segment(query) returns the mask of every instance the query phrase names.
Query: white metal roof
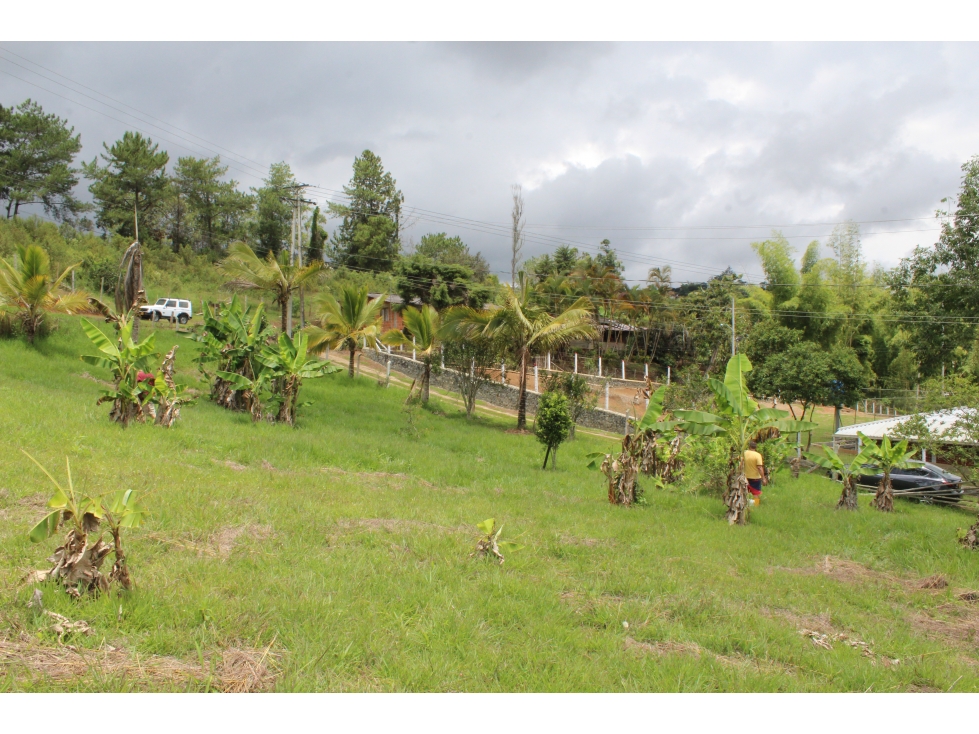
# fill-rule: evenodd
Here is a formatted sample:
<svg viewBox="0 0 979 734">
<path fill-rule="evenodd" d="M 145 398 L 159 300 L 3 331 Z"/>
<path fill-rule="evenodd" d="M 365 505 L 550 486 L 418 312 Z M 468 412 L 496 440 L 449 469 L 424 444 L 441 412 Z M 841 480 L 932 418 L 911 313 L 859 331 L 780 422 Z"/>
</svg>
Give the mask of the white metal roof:
<svg viewBox="0 0 979 734">
<path fill-rule="evenodd" d="M 974 414 L 974 410 L 966 407 L 959 407 L 953 409 L 934 412 L 923 415 L 932 436 L 940 438 L 948 443 L 954 443 L 975 445 L 966 437 L 960 435 L 953 425 L 958 419 Z M 851 437 L 856 438 L 858 431 L 868 438 L 879 440 L 886 436 L 894 438 L 893 432 L 899 425 L 908 420 L 911 416 L 895 416 L 875 421 L 842 427 L 833 435 L 839 438 Z"/>
</svg>

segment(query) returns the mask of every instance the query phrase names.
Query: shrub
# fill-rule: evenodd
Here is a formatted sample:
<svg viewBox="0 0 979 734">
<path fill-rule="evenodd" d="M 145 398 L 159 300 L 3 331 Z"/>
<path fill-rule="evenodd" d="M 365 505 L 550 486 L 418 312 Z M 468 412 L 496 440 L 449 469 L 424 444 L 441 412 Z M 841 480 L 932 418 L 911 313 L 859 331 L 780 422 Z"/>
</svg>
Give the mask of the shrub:
<svg viewBox="0 0 979 734">
<path fill-rule="evenodd" d="M 555 392 L 545 392 L 540 397 L 535 422 L 535 433 L 539 441 L 547 447 L 542 468 L 546 469 L 548 458 L 551 457 L 552 468 L 556 467 L 556 454 L 558 446 L 568 438 L 573 424 L 567 398 L 563 395 Z"/>
</svg>

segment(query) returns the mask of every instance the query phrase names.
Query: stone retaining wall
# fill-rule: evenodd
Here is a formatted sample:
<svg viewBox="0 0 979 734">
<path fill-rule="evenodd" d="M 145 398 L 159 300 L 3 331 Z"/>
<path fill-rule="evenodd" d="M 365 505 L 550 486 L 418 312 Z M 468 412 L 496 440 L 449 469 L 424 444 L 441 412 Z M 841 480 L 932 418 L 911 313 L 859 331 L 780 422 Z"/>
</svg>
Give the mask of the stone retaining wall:
<svg viewBox="0 0 979 734">
<path fill-rule="evenodd" d="M 627 415 L 617 413 L 596 408 L 584 411 L 577 422 L 578 425 L 616 433 L 625 433 L 627 429 Z M 511 410 L 518 410 L 519 388 L 506 384 L 491 382 L 480 387 L 477 399 L 495 406 Z M 392 370 L 414 379 L 420 377 L 423 372 L 423 364 L 400 353 L 389 353 L 366 349 L 363 353 L 370 359 L 383 367 L 390 360 Z M 447 368 L 443 370 L 433 370 L 431 377 L 431 386 L 455 393 L 458 389 L 454 370 Z M 526 407 L 528 415 L 536 414 L 539 394 L 529 389 L 526 392 Z"/>
</svg>

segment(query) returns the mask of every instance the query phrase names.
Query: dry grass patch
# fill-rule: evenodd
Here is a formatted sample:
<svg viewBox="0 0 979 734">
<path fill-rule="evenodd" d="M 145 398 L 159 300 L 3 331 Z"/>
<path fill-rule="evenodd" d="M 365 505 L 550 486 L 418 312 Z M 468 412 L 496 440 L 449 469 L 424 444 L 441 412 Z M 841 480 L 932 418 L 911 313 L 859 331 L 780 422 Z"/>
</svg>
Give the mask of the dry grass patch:
<svg viewBox="0 0 979 734">
<path fill-rule="evenodd" d="M 279 654 L 272 651 L 272 644 L 263 649 L 232 647 L 205 655 L 203 662 L 191 662 L 172 657 L 154 655 L 143 657 L 137 653 L 103 643 L 98 649 L 87 649 L 71 645 L 47 645 L 25 633 L 13 638 L 0 638 L 0 669 L 5 675 L 26 674 L 30 677 L 70 683 L 87 681 L 100 687 L 108 680 L 120 680 L 138 689 L 152 690 L 206 686 L 224 692 L 254 692 L 271 690 L 280 672 L 278 664 Z"/>
<path fill-rule="evenodd" d="M 192 539 L 168 537 L 160 533 L 149 533 L 147 537 L 163 543 L 194 552 L 201 556 L 218 557 L 224 559 L 229 558 L 240 538 L 244 536 L 258 540 L 267 540 L 272 534 L 272 528 L 267 525 L 251 524 L 223 527 L 213 533 L 205 541 L 197 541 Z"/>
</svg>

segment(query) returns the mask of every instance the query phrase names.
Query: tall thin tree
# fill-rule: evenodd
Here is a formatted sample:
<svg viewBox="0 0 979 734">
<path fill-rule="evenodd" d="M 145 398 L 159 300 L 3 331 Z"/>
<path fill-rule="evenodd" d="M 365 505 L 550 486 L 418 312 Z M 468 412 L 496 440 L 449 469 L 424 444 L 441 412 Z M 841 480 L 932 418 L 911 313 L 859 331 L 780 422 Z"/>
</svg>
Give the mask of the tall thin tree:
<svg viewBox="0 0 979 734">
<path fill-rule="evenodd" d="M 511 215 L 512 223 L 511 280 L 511 284 L 515 287 L 517 280 L 517 272 L 520 261 L 520 255 L 523 245 L 524 211 L 524 204 L 521 185 L 517 184 L 512 187 L 513 207 Z"/>
</svg>

